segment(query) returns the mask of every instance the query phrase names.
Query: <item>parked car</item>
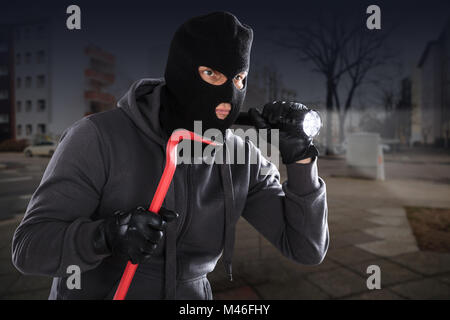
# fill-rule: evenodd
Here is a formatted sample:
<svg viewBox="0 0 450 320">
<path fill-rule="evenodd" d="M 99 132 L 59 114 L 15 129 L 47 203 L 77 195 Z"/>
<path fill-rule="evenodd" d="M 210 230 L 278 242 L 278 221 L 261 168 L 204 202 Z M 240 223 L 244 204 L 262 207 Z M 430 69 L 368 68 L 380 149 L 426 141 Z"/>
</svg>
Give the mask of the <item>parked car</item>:
<svg viewBox="0 0 450 320">
<path fill-rule="evenodd" d="M 37 143 L 36 143 L 25 148 L 23 152 L 24 152 L 25 156 L 29 157 L 36 156 L 52 156 L 56 148 L 57 144 L 56 142 L 52 141 L 42 141 Z"/>
</svg>

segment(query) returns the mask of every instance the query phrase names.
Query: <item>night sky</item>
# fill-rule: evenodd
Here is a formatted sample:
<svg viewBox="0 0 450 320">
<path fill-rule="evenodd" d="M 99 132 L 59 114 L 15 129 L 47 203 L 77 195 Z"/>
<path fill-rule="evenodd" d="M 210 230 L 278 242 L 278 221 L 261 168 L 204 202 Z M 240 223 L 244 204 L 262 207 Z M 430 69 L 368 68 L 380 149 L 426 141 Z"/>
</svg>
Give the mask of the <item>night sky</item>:
<svg viewBox="0 0 450 320">
<path fill-rule="evenodd" d="M 297 91 L 300 101 L 324 101 L 324 81 L 322 76 L 311 71 L 311 65 L 299 61 L 294 54 L 275 45 L 273 40 L 283 36 L 284 28 L 289 24 L 296 25 L 311 22 L 318 14 L 331 13 L 347 17 L 365 28 L 367 5 L 374 4 L 380 5 L 382 18 L 382 31 L 394 27 L 388 43 L 396 58 L 403 66 L 403 75 L 411 74 L 412 67 L 416 65 L 428 41 L 436 40 L 450 15 L 450 0 L 404 1 L 251 1 L 144 1 L 128 0 L 122 1 L 22 1 L 2 2 L 0 9 L 0 22 L 13 22 L 45 16 L 52 16 L 61 19 L 61 28 L 65 27 L 66 7 L 71 4 L 80 5 L 82 13 L 82 29 L 83 37 L 117 54 L 118 73 L 132 79 L 147 77 L 162 77 L 170 40 L 177 27 L 188 18 L 218 10 L 230 11 L 254 30 L 254 43 L 252 53 L 252 67 L 268 64 L 274 65 L 283 76 L 283 80 L 286 86 Z M 367 87 L 362 91 L 371 89 Z"/>
</svg>

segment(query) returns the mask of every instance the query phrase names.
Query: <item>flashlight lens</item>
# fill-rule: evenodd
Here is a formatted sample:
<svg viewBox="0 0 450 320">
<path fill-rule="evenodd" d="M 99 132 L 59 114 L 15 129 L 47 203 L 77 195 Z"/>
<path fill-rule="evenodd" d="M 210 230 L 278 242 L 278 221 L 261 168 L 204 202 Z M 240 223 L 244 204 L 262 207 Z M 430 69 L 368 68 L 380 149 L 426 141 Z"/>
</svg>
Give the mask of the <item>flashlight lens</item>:
<svg viewBox="0 0 450 320">
<path fill-rule="evenodd" d="M 314 137 L 318 134 L 322 124 L 319 114 L 315 111 L 309 111 L 305 116 L 303 123 L 303 129 L 304 133 L 310 137 Z"/>
</svg>

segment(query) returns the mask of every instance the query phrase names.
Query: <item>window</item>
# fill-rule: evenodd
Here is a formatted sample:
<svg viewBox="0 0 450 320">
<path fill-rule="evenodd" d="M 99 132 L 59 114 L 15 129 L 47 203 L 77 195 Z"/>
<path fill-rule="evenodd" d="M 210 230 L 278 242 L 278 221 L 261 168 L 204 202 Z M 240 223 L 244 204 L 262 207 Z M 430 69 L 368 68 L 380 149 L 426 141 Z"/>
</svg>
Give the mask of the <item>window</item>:
<svg viewBox="0 0 450 320">
<path fill-rule="evenodd" d="M 31 63 L 31 53 L 29 52 L 28 51 L 25 55 L 25 64 L 27 64 Z"/>
<path fill-rule="evenodd" d="M 0 124 L 8 124 L 9 122 L 9 114 L 0 114 Z"/>
<path fill-rule="evenodd" d="M 44 38 L 46 34 L 46 29 L 44 25 L 39 25 L 37 28 L 37 34 L 39 38 Z"/>
<path fill-rule="evenodd" d="M 8 99 L 9 95 L 9 94 L 8 90 L 4 89 L 2 90 L 0 90 L 0 100 L 4 99 Z"/>
<path fill-rule="evenodd" d="M 31 100 L 27 100 L 26 102 L 25 109 L 26 112 L 30 112 L 32 109 L 32 102 Z"/>
<path fill-rule="evenodd" d="M 22 135 L 22 125 L 18 124 L 20 125 L 17 125 L 17 135 L 20 136 Z"/>
<path fill-rule="evenodd" d="M 38 103 L 37 108 L 38 108 L 37 110 L 41 112 L 44 111 L 45 111 L 46 107 L 46 101 L 43 99 L 39 99 L 37 103 Z"/>
<path fill-rule="evenodd" d="M 16 54 L 16 65 L 20 65 L 21 63 L 21 54 L 17 53 L 19 54 Z"/>
<path fill-rule="evenodd" d="M 30 30 L 29 28 L 25 28 L 24 33 L 24 37 L 25 39 L 29 39 L 30 35 Z"/>
<path fill-rule="evenodd" d="M 20 41 L 21 37 L 21 34 L 20 29 L 16 29 L 15 32 L 15 39 L 18 41 Z"/>
<path fill-rule="evenodd" d="M 26 135 L 28 136 L 32 134 L 32 126 L 31 124 L 27 124 L 26 127 Z"/>
<path fill-rule="evenodd" d="M 37 126 L 37 130 L 39 134 L 45 134 L 46 132 L 46 125 L 44 124 L 38 124 Z M 52 145 L 52 143 L 47 143 L 43 142 L 43 145 Z"/>
<path fill-rule="evenodd" d="M 43 88 L 45 85 L 45 75 L 38 75 L 37 78 L 37 88 Z"/>
<path fill-rule="evenodd" d="M 16 104 L 16 108 L 18 113 L 22 112 L 21 111 L 22 103 L 21 101 L 17 101 Z"/>
<path fill-rule="evenodd" d="M 6 75 L 8 75 L 8 67 L 5 65 L 0 65 L 0 74 L 1 76 Z"/>
<path fill-rule="evenodd" d="M 31 86 L 32 78 L 29 76 L 27 76 L 25 80 L 25 87 L 27 88 L 31 88 Z"/>
<path fill-rule="evenodd" d="M 16 88 L 21 88 L 21 79 L 19 76 L 16 80 Z"/>
<path fill-rule="evenodd" d="M 43 50 L 39 50 L 41 51 L 38 51 L 36 56 L 37 58 L 37 63 L 40 64 L 45 63 L 45 51 Z"/>
</svg>

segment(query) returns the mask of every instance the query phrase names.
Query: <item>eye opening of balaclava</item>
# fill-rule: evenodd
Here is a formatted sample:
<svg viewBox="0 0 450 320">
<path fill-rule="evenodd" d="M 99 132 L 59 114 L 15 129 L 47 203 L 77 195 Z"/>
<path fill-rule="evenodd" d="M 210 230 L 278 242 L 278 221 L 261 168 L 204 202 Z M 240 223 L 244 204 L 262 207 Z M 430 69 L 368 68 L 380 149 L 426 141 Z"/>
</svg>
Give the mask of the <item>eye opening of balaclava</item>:
<svg viewBox="0 0 450 320">
<path fill-rule="evenodd" d="M 247 76 L 244 80 L 244 87 L 240 90 L 234 85 L 233 80 L 235 76 L 242 72 L 248 72 L 250 59 L 250 53 L 253 36 L 253 32 L 251 28 L 239 22 L 235 16 L 226 12 L 217 12 L 193 18 L 184 23 L 175 33 L 170 48 L 165 73 L 166 84 L 161 92 L 161 121 L 164 128 L 169 134 L 178 127 L 193 131 L 195 121 L 202 121 L 202 130 L 216 128 L 223 132 L 232 125 L 238 116 L 245 97 L 247 85 Z M 220 72 L 227 77 L 227 81 L 220 85 L 211 84 L 203 80 L 198 71 L 198 66 L 204 66 Z M 225 119 L 220 119 L 216 116 L 215 109 L 221 103 L 230 103 L 231 111 Z"/>
<path fill-rule="evenodd" d="M 228 80 L 232 81 L 236 88 L 241 91 L 245 89 L 246 87 L 246 81 L 248 73 L 248 70 L 243 70 L 237 74 L 232 77 L 234 78 L 230 79 L 224 75 L 221 71 L 217 70 L 215 70 L 206 66 L 199 66 L 198 69 L 198 73 L 201 79 L 206 82 L 212 85 L 216 86 L 225 84 Z M 205 71 L 212 71 L 213 73 L 217 73 L 221 74 L 218 76 L 223 76 L 224 77 L 223 82 L 213 83 L 211 83 L 215 81 L 212 78 L 209 82 L 207 75 L 204 79 L 201 74 L 205 72 Z M 240 89 L 234 81 L 238 75 L 239 77 L 241 74 L 243 78 L 242 81 L 242 86 Z"/>
</svg>

